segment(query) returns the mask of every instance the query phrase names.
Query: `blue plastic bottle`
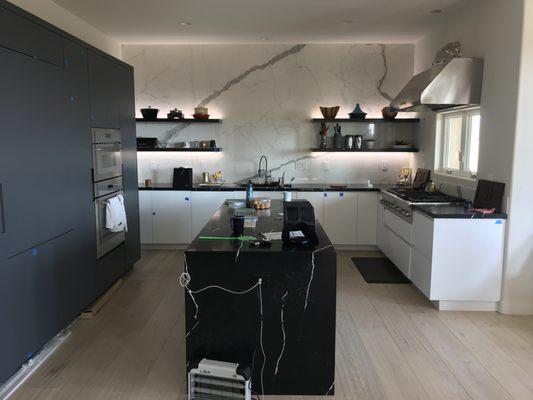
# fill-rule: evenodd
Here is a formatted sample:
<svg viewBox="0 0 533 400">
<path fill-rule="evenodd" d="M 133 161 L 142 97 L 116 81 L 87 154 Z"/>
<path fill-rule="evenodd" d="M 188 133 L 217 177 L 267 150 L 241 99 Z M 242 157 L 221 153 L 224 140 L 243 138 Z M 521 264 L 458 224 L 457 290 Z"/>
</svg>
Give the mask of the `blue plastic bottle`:
<svg viewBox="0 0 533 400">
<path fill-rule="evenodd" d="M 253 208 L 254 193 L 253 192 L 253 185 L 251 180 L 249 180 L 248 183 L 246 191 L 246 207 L 249 208 Z"/>
</svg>

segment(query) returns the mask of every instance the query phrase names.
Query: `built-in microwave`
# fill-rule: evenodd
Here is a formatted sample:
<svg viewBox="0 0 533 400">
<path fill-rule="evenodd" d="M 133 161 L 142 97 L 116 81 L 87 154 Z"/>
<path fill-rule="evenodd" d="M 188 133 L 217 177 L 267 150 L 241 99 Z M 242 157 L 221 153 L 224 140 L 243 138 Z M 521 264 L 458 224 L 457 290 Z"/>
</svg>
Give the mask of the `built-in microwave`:
<svg viewBox="0 0 533 400">
<path fill-rule="evenodd" d="M 120 130 L 113 129 L 92 128 L 93 164 L 93 181 L 97 182 L 117 177 L 122 176 L 121 134 Z"/>
</svg>

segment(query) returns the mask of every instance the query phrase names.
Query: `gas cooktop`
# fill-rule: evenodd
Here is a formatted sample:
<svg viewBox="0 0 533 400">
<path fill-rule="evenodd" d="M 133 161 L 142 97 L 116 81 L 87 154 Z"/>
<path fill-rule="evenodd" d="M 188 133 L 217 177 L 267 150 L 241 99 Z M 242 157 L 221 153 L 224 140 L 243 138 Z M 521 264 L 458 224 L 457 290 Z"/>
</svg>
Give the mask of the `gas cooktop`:
<svg viewBox="0 0 533 400">
<path fill-rule="evenodd" d="M 427 192 L 423 190 L 417 190 L 410 188 L 393 187 L 388 189 L 387 191 L 393 194 L 402 199 L 411 203 L 447 203 L 460 202 L 460 199 L 452 196 L 447 195 L 441 192 Z"/>
</svg>

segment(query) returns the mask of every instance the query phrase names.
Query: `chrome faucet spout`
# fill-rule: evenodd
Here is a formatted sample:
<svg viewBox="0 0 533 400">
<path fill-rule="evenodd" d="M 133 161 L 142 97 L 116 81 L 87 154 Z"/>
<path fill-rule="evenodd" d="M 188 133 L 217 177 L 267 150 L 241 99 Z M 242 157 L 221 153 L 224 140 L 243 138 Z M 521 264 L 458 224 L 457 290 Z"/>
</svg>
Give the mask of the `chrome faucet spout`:
<svg viewBox="0 0 533 400">
<path fill-rule="evenodd" d="M 258 176 L 261 177 L 263 173 L 262 164 L 264 158 L 265 164 L 264 174 L 265 184 L 269 183 L 268 182 L 268 160 L 266 156 L 264 155 L 262 155 L 259 161 L 259 163 Z"/>
</svg>

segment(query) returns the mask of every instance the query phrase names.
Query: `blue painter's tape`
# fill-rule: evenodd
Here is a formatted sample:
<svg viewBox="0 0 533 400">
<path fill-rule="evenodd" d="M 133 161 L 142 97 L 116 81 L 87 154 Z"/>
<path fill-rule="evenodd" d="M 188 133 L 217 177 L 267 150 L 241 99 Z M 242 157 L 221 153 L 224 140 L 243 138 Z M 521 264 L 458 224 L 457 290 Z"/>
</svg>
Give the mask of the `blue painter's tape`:
<svg viewBox="0 0 533 400">
<path fill-rule="evenodd" d="M 495 224 L 498 225 L 500 225 L 504 222 L 501 220 L 496 220 Z"/>
<path fill-rule="evenodd" d="M 38 250 L 37 248 L 33 248 L 32 251 L 32 256 L 34 256 L 34 257 L 38 255 Z"/>
<path fill-rule="evenodd" d="M 185 197 L 185 200 L 188 201 L 190 200 L 189 197 Z"/>
<path fill-rule="evenodd" d="M 324 197 L 327 197 L 328 195 L 328 193 L 324 193 Z"/>
<path fill-rule="evenodd" d="M 344 193 L 342 192 L 341 191 L 339 195 L 341 196 L 339 197 L 344 197 Z"/>
</svg>

